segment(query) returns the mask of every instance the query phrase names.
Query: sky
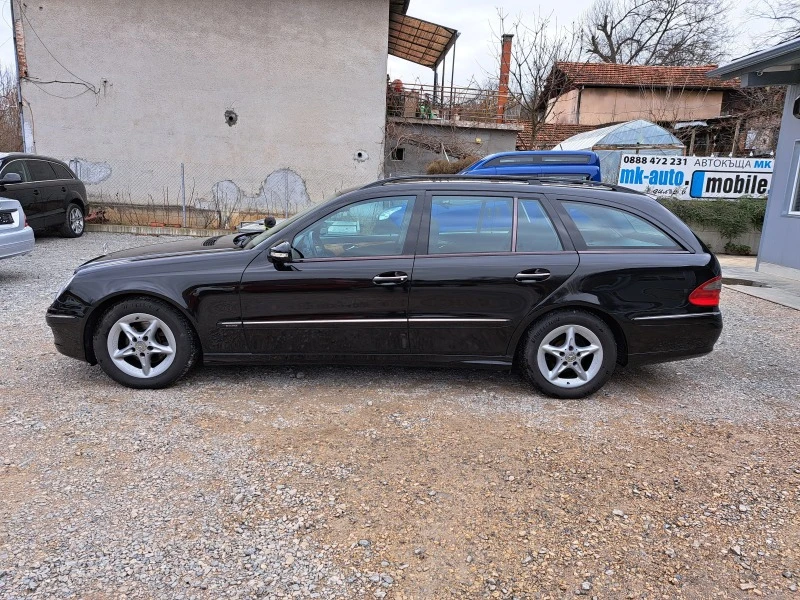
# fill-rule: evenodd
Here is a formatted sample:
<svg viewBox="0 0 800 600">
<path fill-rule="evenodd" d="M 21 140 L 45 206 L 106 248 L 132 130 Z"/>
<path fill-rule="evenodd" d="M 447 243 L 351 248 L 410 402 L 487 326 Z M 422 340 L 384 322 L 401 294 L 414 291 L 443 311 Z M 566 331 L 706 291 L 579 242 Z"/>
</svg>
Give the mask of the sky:
<svg viewBox="0 0 800 600">
<path fill-rule="evenodd" d="M 5 68 L 10 66 L 15 69 L 14 56 L 14 44 L 12 38 L 12 34 L 10 10 L 10 0 L 0 0 L 0 67 Z"/>
<path fill-rule="evenodd" d="M 472 80 L 482 83 L 491 77 L 496 77 L 498 68 L 497 51 L 492 42 L 494 36 L 491 30 L 499 31 L 498 6 L 502 8 L 510 21 L 516 16 L 529 17 L 537 13 L 543 16 L 551 15 L 559 25 L 566 26 L 579 19 L 591 4 L 593 0 L 542 0 L 537 4 L 531 0 L 410 0 L 409 15 L 456 29 L 461 33 L 456 46 L 455 81 L 456 85 L 466 85 Z M 403 82 L 433 84 L 433 73 L 431 69 L 391 56 L 388 59 L 387 72 L 393 79 L 400 78 Z M 11 33 L 10 0 L 0 0 L 0 66 L 14 68 L 14 46 Z M 749 28 L 753 27 L 753 20 L 745 15 L 746 2 L 739 2 L 734 10 L 733 21 L 747 20 Z M 446 82 L 450 82 L 451 57 L 448 56 Z M 751 48 L 745 48 L 740 53 L 746 53 Z"/>
<path fill-rule="evenodd" d="M 481 84 L 490 77 L 496 78 L 498 69 L 497 51 L 492 42 L 494 38 L 493 31 L 499 32 L 498 8 L 502 7 L 510 23 L 517 16 L 528 17 L 539 14 L 544 17 L 551 15 L 558 25 L 567 25 L 580 19 L 581 14 L 591 6 L 593 0 L 543 0 L 537 4 L 529 0 L 410 0 L 409 15 L 458 30 L 461 34 L 456 44 L 455 85 L 466 85 L 472 77 Z M 388 62 L 388 73 L 392 79 L 399 78 L 404 82 L 433 84 L 433 70 L 390 55 Z M 446 80 L 449 85 L 452 56 L 447 57 Z"/>
</svg>

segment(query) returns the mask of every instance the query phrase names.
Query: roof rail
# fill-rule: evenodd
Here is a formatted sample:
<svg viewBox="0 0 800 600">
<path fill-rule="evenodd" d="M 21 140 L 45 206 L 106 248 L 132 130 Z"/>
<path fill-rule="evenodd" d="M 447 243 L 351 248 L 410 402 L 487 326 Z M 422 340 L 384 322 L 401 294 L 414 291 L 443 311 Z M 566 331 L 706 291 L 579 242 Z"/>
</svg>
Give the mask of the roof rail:
<svg viewBox="0 0 800 600">
<path fill-rule="evenodd" d="M 440 181 L 447 182 L 463 182 L 476 181 L 488 183 L 513 183 L 527 185 L 564 185 L 571 186 L 592 187 L 624 192 L 641 193 L 634 190 L 613 184 L 588 180 L 580 180 L 568 177 L 546 176 L 540 177 L 516 175 L 481 175 L 458 174 L 454 175 L 426 175 L 393 177 L 381 180 L 366 185 L 359 189 L 365 189 L 387 185 L 407 183 Z"/>
</svg>

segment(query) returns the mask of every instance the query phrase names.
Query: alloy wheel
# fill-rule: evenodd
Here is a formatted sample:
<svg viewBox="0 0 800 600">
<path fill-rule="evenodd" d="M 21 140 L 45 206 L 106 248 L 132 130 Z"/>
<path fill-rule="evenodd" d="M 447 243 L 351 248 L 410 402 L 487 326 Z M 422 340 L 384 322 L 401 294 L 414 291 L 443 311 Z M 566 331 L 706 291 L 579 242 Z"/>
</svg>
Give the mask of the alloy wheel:
<svg viewBox="0 0 800 600">
<path fill-rule="evenodd" d="M 592 381 L 600 371 L 603 361 L 603 347 L 597 335 L 583 325 L 569 324 L 552 329 L 542 340 L 537 350 L 537 365 L 543 377 L 553 385 L 563 388 L 578 388 Z"/>
<path fill-rule="evenodd" d="M 84 218 L 83 213 L 79 207 L 74 206 L 70 209 L 68 217 L 69 227 L 76 236 L 82 235 L 84 228 Z"/>
<path fill-rule="evenodd" d="M 163 321 L 152 315 L 144 313 L 134 313 L 121 317 L 110 329 L 107 338 L 108 355 L 119 370 L 133 377 L 144 379 L 157 377 L 166 371 L 174 361 L 177 344 L 173 332 Z"/>
</svg>

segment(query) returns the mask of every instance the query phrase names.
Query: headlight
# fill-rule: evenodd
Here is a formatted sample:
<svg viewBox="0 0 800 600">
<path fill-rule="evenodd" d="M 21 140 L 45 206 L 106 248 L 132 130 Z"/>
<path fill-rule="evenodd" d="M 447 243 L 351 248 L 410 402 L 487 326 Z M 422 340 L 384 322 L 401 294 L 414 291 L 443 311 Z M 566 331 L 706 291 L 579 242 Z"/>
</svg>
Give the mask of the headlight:
<svg viewBox="0 0 800 600">
<path fill-rule="evenodd" d="M 65 282 L 61 287 L 57 293 L 54 299 L 58 299 L 64 292 L 71 283 L 74 278 L 74 272 Z"/>
</svg>

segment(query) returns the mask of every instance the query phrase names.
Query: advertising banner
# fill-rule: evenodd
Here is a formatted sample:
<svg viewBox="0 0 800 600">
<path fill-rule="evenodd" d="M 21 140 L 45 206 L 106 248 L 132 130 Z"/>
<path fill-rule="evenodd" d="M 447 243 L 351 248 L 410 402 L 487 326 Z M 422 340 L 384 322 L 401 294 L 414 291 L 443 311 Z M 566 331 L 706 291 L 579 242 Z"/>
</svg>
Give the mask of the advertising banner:
<svg viewBox="0 0 800 600">
<path fill-rule="evenodd" d="M 623 186 L 659 197 L 672 197 L 680 199 L 709 199 L 749 197 L 767 197 L 771 183 L 774 159 L 701 157 L 662 156 L 639 154 L 624 154 L 621 161 L 618 183 Z"/>
</svg>

